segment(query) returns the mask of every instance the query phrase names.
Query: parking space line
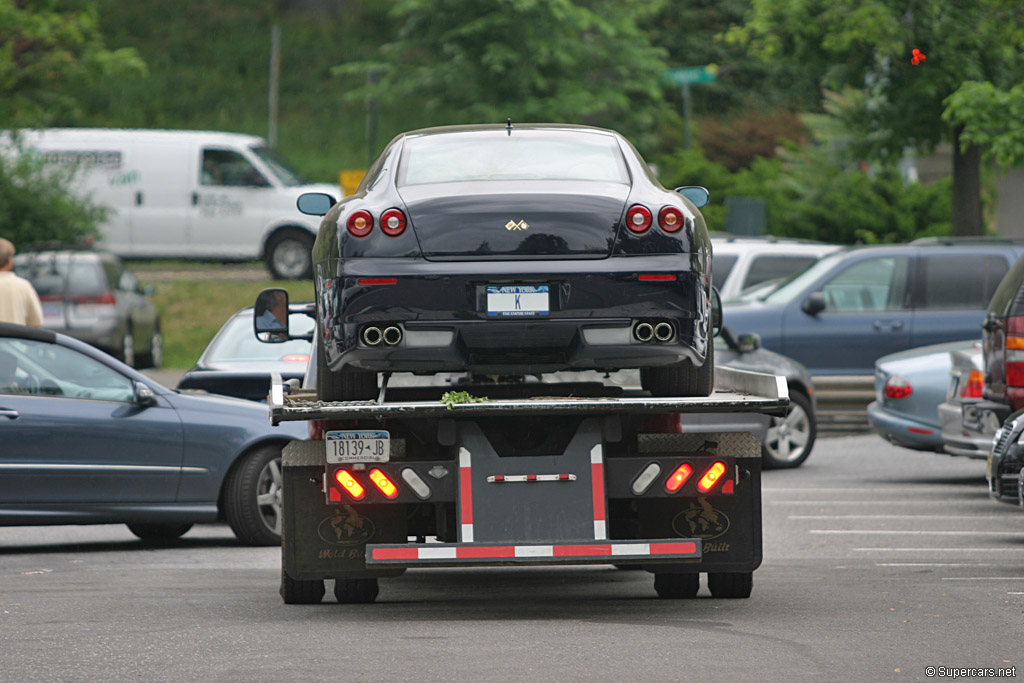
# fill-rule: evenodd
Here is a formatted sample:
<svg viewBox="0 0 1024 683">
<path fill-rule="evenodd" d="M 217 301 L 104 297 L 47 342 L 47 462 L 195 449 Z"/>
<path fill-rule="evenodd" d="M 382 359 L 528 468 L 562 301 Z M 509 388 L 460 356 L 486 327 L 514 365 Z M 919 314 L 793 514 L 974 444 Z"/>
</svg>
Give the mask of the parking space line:
<svg viewBox="0 0 1024 683">
<path fill-rule="evenodd" d="M 858 519 L 863 520 L 886 520 L 909 519 L 932 520 L 936 519 L 949 520 L 965 520 L 976 519 L 980 520 L 1003 519 L 1008 517 L 1001 515 L 980 514 L 976 515 L 942 515 L 920 514 L 890 515 L 849 514 L 845 515 L 789 515 L 787 519 L 796 520 L 802 519 L 808 520 Z"/>
<path fill-rule="evenodd" d="M 906 535 L 929 536 L 1024 536 L 1024 532 L 1016 531 L 967 531 L 935 530 L 852 530 L 830 529 L 818 529 L 807 531 L 811 534 L 826 535 Z"/>
<path fill-rule="evenodd" d="M 986 563 L 948 563 L 926 562 L 919 562 L 915 563 L 876 563 L 875 566 L 880 567 L 967 567 L 988 567 L 993 565 Z"/>
<path fill-rule="evenodd" d="M 897 505 L 930 505 L 941 506 L 948 509 L 950 506 L 949 500 L 903 500 L 881 499 L 869 500 L 865 499 L 855 500 L 793 500 L 784 499 L 780 500 L 771 500 L 763 501 L 770 504 L 803 505 L 818 505 L 822 506 L 833 505 L 865 505 L 878 506 L 882 505 L 886 506 Z"/>
<path fill-rule="evenodd" d="M 1024 576 L 1016 576 L 1014 577 L 942 577 L 942 581 L 973 581 L 996 580 L 1024 581 Z"/>
<path fill-rule="evenodd" d="M 942 552 L 973 552 L 977 553 L 996 552 L 1024 553 L 1024 547 L 1013 547 L 1009 548 L 1003 547 L 965 547 L 944 548 L 928 547 L 856 547 L 849 549 L 856 552 L 906 552 L 910 553 L 929 552 L 941 553 Z"/>
</svg>

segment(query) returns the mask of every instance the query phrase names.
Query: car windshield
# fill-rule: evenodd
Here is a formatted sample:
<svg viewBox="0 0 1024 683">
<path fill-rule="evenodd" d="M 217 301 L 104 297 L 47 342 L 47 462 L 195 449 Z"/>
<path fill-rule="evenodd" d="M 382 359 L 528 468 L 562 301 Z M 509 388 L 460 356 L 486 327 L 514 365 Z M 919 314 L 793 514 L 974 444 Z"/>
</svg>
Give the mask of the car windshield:
<svg viewBox="0 0 1024 683">
<path fill-rule="evenodd" d="M 98 261 L 91 259 L 70 259 L 66 256 L 52 254 L 29 255 L 25 260 L 17 260 L 14 265 L 15 272 L 32 283 L 39 297 L 58 297 L 66 294 L 75 296 L 101 294 L 109 289 L 103 270 Z"/>
<path fill-rule="evenodd" d="M 224 327 L 211 344 L 205 353 L 205 362 L 248 361 L 279 361 L 305 363 L 309 357 L 311 342 L 307 340 L 294 339 L 283 343 L 273 344 L 260 342 L 253 333 L 253 319 L 251 310 L 244 314 L 234 316 Z M 294 335 L 311 333 L 315 320 L 304 314 L 294 313 L 289 316 L 289 332 Z"/>
<path fill-rule="evenodd" d="M 551 131 L 533 131 L 508 134 L 503 129 L 498 135 L 493 131 L 477 131 L 412 137 L 405 142 L 398 178 L 398 186 L 453 182 L 496 180 L 571 180 L 596 181 L 629 184 L 629 175 L 617 141 L 612 135 L 592 133 L 570 133 Z"/>
<path fill-rule="evenodd" d="M 308 184 L 308 181 L 298 172 L 291 168 L 289 164 L 272 149 L 265 146 L 254 146 L 250 150 L 266 164 L 274 175 L 284 186 L 295 186 Z"/>
<path fill-rule="evenodd" d="M 842 260 L 847 252 L 841 251 L 828 255 L 813 263 L 803 270 L 791 276 L 766 295 L 762 300 L 769 303 L 778 303 L 783 304 L 788 303 L 804 292 L 809 285 L 833 268 L 835 264 Z"/>
</svg>

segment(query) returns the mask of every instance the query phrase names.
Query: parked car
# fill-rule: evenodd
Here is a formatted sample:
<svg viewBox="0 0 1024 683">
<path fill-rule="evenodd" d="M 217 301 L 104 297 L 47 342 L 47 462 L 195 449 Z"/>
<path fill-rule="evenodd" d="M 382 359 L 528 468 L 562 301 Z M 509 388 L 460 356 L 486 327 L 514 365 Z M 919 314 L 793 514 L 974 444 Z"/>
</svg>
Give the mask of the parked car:
<svg viewBox="0 0 1024 683">
<path fill-rule="evenodd" d="M 738 336 L 727 326 L 723 326 L 720 333 L 715 339 L 715 351 L 716 363 L 722 366 L 784 376 L 787 381 L 790 399 L 790 405 L 784 418 L 772 417 L 762 447 L 762 462 L 764 467 L 770 469 L 799 467 L 810 456 L 816 437 L 816 405 L 813 382 L 807 370 L 796 361 L 761 347 L 759 338 L 755 335 Z"/>
<path fill-rule="evenodd" d="M 117 256 L 104 251 L 56 247 L 28 250 L 15 256 L 13 266 L 16 273 L 32 283 L 40 298 L 43 312 L 43 327 L 74 337 L 104 350 L 131 366 L 140 368 L 158 367 L 162 364 L 163 342 L 159 314 L 150 297 L 156 292 L 154 286 L 142 287 L 132 273 Z"/>
<path fill-rule="evenodd" d="M 0 332 L 0 526 L 66 524 L 125 523 L 134 534 L 145 540 L 168 541 L 180 537 L 195 523 L 225 520 L 241 542 L 254 545 L 279 545 L 281 529 L 281 452 L 287 442 L 307 436 L 304 423 L 287 423 L 272 428 L 264 406 L 237 399 L 176 392 L 166 388 L 89 344 L 51 331 L 3 323 Z"/>
<path fill-rule="evenodd" d="M 968 350 L 959 350 L 950 352 L 951 364 L 945 402 L 940 404 L 938 410 L 944 449 L 948 454 L 975 458 L 986 458 L 991 449 L 995 432 L 1000 424 L 992 414 L 981 409 L 984 381 L 982 344 L 979 340 Z"/>
<path fill-rule="evenodd" d="M 884 356 L 876 362 L 874 379 L 876 399 L 866 407 L 869 422 L 878 434 L 895 445 L 917 450 L 943 452 L 944 443 L 937 406 L 946 399 L 951 365 L 951 352 L 971 350 L 978 342 L 971 340 L 926 346 Z"/>
<path fill-rule="evenodd" d="M 177 386 L 179 390 L 199 390 L 256 401 L 266 401 L 270 387 L 270 372 L 278 371 L 284 380 L 295 379 L 302 380 L 310 354 L 310 341 L 301 339 L 293 339 L 283 344 L 263 344 L 253 335 L 253 308 L 247 307 L 234 314 L 222 327 L 207 346 L 194 366 L 180 380 Z M 314 319 L 302 313 L 291 313 L 289 323 L 290 332 L 297 336 L 312 332 Z"/>
<path fill-rule="evenodd" d="M 738 333 L 759 333 L 765 347 L 791 357 L 805 365 L 814 377 L 827 376 L 861 377 L 869 383 L 876 361 L 885 355 L 932 344 L 976 338 L 988 303 L 1004 275 L 1024 250 L 1023 242 L 1008 240 L 921 240 L 910 244 L 855 248 L 830 254 L 768 293 L 763 300 L 723 304 L 724 321 Z"/>
<path fill-rule="evenodd" d="M 767 235 L 759 237 L 742 237 L 726 233 L 712 233 L 713 257 L 713 284 L 719 291 L 723 302 L 739 299 L 742 293 L 767 281 L 779 281 L 805 268 L 827 254 L 840 250 L 841 246 L 827 243 Z"/>
<path fill-rule="evenodd" d="M 1024 411 L 1017 411 L 1011 415 L 995 434 L 992 448 L 988 457 L 986 476 L 991 496 L 997 500 L 1024 508 Z"/>
<path fill-rule="evenodd" d="M 983 321 L 984 386 L 983 395 L 985 399 L 1006 406 L 1004 414 L 1024 409 L 1024 256 L 1015 263 L 1000 284 L 989 304 Z"/>
<path fill-rule="evenodd" d="M 630 143 L 614 131 L 560 124 L 509 124 L 421 129 L 395 137 L 372 166 L 355 194 L 335 204 L 332 197 L 312 192 L 299 198 L 300 211 L 324 216 L 313 251 L 314 275 L 324 353 L 317 373 L 318 395 L 327 400 L 376 397 L 376 372 L 461 372 L 521 375 L 568 370 L 609 370 L 640 368 L 643 385 L 655 395 L 708 395 L 713 387 L 713 346 L 711 340 L 710 238 L 699 210 L 709 199 L 705 188 L 664 189 Z"/>
</svg>

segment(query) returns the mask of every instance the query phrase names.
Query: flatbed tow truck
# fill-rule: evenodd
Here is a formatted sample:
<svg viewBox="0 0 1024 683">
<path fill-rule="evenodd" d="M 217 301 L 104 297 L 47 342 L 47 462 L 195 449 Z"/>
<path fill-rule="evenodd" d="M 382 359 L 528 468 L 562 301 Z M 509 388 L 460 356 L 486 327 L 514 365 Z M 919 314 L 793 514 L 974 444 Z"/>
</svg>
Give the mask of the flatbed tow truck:
<svg viewBox="0 0 1024 683">
<path fill-rule="evenodd" d="M 761 442 L 756 433 L 765 428 L 769 415 L 783 415 L 788 404 L 787 384 L 782 377 L 716 367 L 716 390 L 708 397 L 660 398 L 604 382 L 523 382 L 387 388 L 387 374 L 377 401 L 326 402 L 274 376 L 268 401 L 271 421 L 310 420 L 311 440 L 291 442 L 283 453 L 283 523 L 281 596 L 287 604 L 320 603 L 325 593 L 325 580 L 334 579 L 334 595 L 340 603 L 372 603 L 379 594 L 378 578 L 395 577 L 410 568 L 512 565 L 638 565 L 654 575 L 654 589 L 661 598 L 693 598 L 698 592 L 700 573 L 707 573 L 707 587 L 715 598 L 749 598 L 754 572 L 762 560 L 761 499 Z"/>
</svg>

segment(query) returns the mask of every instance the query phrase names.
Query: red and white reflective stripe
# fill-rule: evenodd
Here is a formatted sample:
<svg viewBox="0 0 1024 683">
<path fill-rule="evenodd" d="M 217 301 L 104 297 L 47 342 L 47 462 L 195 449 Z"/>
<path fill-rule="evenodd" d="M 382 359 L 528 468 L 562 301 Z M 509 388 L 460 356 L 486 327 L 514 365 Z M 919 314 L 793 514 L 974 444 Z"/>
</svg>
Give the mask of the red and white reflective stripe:
<svg viewBox="0 0 1024 683">
<path fill-rule="evenodd" d="M 471 463 L 471 455 L 466 448 L 460 446 L 459 453 L 460 477 L 459 481 L 460 541 L 470 543 L 474 541 L 473 526 L 472 474 Z"/>
<path fill-rule="evenodd" d="M 389 545 L 368 545 L 368 563 L 448 562 L 494 560 L 500 561 L 519 560 L 526 562 L 541 560 L 568 561 L 637 558 L 699 558 L 701 554 L 700 541 L 692 539 L 669 539 L 645 542 L 581 543 L 534 545 L 487 545 L 435 544 L 415 546 L 401 544 Z"/>
<path fill-rule="evenodd" d="M 562 481 L 576 481 L 577 478 L 575 474 L 532 474 L 528 475 L 495 475 L 487 477 L 488 483 L 504 483 L 527 482 Z"/>
<path fill-rule="evenodd" d="M 607 539 L 607 531 L 605 501 L 605 491 L 602 447 L 600 444 L 593 447 L 591 454 L 592 485 L 594 525 L 594 540 L 602 540 Z"/>
</svg>

